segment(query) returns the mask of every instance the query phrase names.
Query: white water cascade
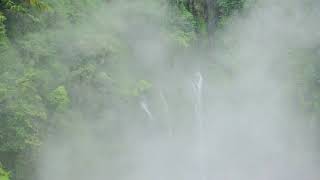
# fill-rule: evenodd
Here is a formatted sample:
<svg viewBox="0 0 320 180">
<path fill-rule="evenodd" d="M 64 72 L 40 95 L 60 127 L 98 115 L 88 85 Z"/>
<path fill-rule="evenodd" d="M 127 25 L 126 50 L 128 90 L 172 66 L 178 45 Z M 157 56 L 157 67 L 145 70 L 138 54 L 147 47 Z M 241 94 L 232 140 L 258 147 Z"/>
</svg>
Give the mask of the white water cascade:
<svg viewBox="0 0 320 180">
<path fill-rule="evenodd" d="M 202 108 L 203 102 L 202 103 L 203 85 L 203 77 L 201 73 L 197 72 L 195 75 L 195 79 L 192 83 L 193 90 L 194 94 L 194 115 L 196 131 L 196 144 L 197 152 L 196 150 L 197 156 L 197 162 L 199 170 L 199 173 L 201 177 L 200 179 L 203 180 L 207 180 L 206 169 L 206 152 L 204 135 L 205 131 L 204 126 L 204 120 L 202 112 Z"/>
<path fill-rule="evenodd" d="M 141 100 L 140 105 L 142 109 L 146 114 L 148 116 L 149 120 L 153 121 L 154 119 L 154 117 L 150 110 L 148 105 L 145 101 L 142 101 Z"/>
<path fill-rule="evenodd" d="M 173 136 L 173 129 L 170 117 L 169 116 L 169 105 L 166 97 L 163 91 L 160 91 L 160 96 L 162 103 L 164 107 L 164 118 L 166 122 L 166 125 L 168 130 L 168 134 L 169 136 Z"/>
</svg>

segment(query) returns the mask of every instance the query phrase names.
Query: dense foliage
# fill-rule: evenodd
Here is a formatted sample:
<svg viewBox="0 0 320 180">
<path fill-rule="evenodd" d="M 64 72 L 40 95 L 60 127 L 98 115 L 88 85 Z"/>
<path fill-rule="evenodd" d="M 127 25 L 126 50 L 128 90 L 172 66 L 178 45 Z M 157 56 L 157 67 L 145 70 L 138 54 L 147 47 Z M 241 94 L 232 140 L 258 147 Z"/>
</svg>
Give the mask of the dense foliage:
<svg viewBox="0 0 320 180">
<path fill-rule="evenodd" d="M 9 178 L 10 174 L 7 172 L 1 167 L 0 168 L 0 180 L 9 180 Z"/>
</svg>

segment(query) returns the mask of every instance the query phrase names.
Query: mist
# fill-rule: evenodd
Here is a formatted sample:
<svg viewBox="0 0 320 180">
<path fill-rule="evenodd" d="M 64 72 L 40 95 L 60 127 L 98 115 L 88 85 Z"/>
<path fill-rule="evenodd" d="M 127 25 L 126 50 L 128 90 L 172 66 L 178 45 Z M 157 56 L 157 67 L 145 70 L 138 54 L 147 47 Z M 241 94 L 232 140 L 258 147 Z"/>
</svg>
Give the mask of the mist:
<svg viewBox="0 0 320 180">
<path fill-rule="evenodd" d="M 235 13 L 226 26 L 216 30 L 205 47 L 200 45 L 206 38 L 182 51 L 179 43 L 166 37 L 174 32 L 162 23 L 171 17 L 168 12 L 173 11 L 164 4 L 151 1 L 114 1 L 97 11 L 91 13 L 84 23 L 71 30 L 62 30 L 61 34 L 69 34 L 60 37 L 60 45 L 64 52 L 60 55 L 67 60 L 74 51 L 85 54 L 98 54 L 104 51 L 105 46 L 115 38 L 126 44 L 128 53 L 111 60 L 117 64 L 129 61 L 129 65 L 125 68 L 113 69 L 101 65 L 108 72 L 115 72 L 114 77 L 106 78 L 105 84 L 114 83 L 110 80 L 131 78 L 136 79 L 145 89 L 137 90 L 143 92 L 137 95 L 134 101 L 103 109 L 99 116 L 91 111 L 98 103 L 113 101 L 108 97 L 96 97 L 92 95 L 89 106 L 86 99 L 79 99 L 79 106 L 86 110 L 85 116 L 77 115 L 77 107 L 73 107 L 66 118 L 77 125 L 66 133 L 55 134 L 47 139 L 43 148 L 38 165 L 39 180 L 78 180 L 91 179 L 148 180 L 153 179 L 182 180 L 236 180 L 296 180 L 305 179 L 310 180 L 319 178 L 319 148 L 314 140 L 316 136 L 312 130 L 309 117 L 293 103 L 295 82 L 291 76 L 293 71 L 292 66 L 293 61 L 289 52 L 295 49 L 306 49 L 316 47 L 320 37 L 317 21 L 320 17 L 319 4 L 310 0 L 310 5 L 295 0 L 289 1 L 257 1 L 242 14 Z M 72 87 L 72 97 L 85 92 L 90 97 L 94 92 L 84 87 Z"/>
</svg>

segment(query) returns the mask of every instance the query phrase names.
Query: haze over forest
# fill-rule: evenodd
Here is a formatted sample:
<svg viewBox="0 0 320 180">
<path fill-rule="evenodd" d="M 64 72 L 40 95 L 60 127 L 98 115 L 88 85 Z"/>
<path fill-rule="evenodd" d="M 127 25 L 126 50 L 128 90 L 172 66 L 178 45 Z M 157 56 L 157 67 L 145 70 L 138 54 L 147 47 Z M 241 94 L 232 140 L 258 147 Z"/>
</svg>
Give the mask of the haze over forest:
<svg viewBox="0 0 320 180">
<path fill-rule="evenodd" d="M 0 0 L 0 180 L 215 180 L 318 180 L 320 176 L 320 26 L 320 1 L 313 0 L 101 0 Z"/>
</svg>

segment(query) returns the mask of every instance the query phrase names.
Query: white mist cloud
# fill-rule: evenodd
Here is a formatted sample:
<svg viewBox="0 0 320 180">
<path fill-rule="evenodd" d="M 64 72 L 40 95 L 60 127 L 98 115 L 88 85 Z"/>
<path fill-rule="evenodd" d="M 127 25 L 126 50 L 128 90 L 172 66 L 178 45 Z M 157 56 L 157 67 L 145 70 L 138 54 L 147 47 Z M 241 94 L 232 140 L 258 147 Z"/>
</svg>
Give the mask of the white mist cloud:
<svg viewBox="0 0 320 180">
<path fill-rule="evenodd" d="M 261 1 L 244 16 L 234 17 L 229 25 L 216 35 L 217 40 L 213 49 L 205 51 L 213 57 L 197 56 L 201 53 L 192 53 L 188 56 L 180 55 L 186 59 L 176 56 L 179 66 L 167 65 L 173 45 L 161 35 L 161 24 L 148 21 L 144 18 L 145 14 L 157 12 L 157 16 L 165 16 L 165 11 L 160 12 L 142 3 L 132 2 L 125 6 L 117 4 L 112 7 L 115 14 L 106 13 L 107 15 L 98 13 L 96 22 L 90 24 L 90 29 L 95 29 L 95 23 L 100 23 L 97 28 L 116 29 L 132 51 L 138 68 L 134 67 L 130 73 L 139 73 L 149 75 L 146 79 L 151 80 L 155 86 L 149 96 L 144 98 L 154 118 L 150 120 L 138 103 L 131 109 L 120 109 L 114 123 L 107 122 L 106 118 L 95 120 L 89 119 L 87 123 L 78 125 L 86 130 L 72 133 L 72 137 L 61 137 L 48 141 L 41 160 L 40 180 L 118 179 L 123 180 L 177 179 L 226 180 L 252 180 L 317 179 L 320 173 L 316 171 L 320 164 L 315 156 L 317 150 L 307 144 L 309 136 L 305 127 L 307 123 L 298 112 L 294 112 L 291 103 L 291 95 L 287 92 L 290 82 L 286 82 L 282 75 L 290 71 L 288 51 L 293 48 L 304 48 L 315 47 L 319 39 L 317 20 L 319 17 L 318 6 L 307 7 L 306 3 L 298 1 Z M 203 85 L 201 85 L 201 92 L 192 90 L 192 84 L 198 71 L 203 77 Z M 105 17 L 113 22 L 106 25 L 102 22 Z M 143 18 L 137 15 L 136 8 L 131 7 L 139 7 Z M 89 51 L 96 49 L 94 44 L 85 48 Z M 133 111 L 136 113 L 127 115 L 127 119 L 122 115 Z M 117 133 L 106 126 L 117 128 Z M 219 64 L 213 66 L 214 62 L 223 63 L 223 67 Z M 97 33 L 103 37 L 101 29 Z M 224 72 L 223 68 L 227 68 L 229 72 Z M 191 62 L 196 65 L 183 64 Z M 144 72 L 134 72 L 138 69 Z M 197 95 L 199 103 L 195 101 Z"/>
</svg>

